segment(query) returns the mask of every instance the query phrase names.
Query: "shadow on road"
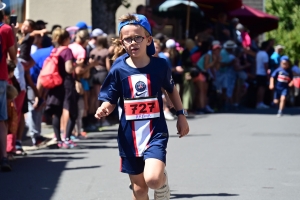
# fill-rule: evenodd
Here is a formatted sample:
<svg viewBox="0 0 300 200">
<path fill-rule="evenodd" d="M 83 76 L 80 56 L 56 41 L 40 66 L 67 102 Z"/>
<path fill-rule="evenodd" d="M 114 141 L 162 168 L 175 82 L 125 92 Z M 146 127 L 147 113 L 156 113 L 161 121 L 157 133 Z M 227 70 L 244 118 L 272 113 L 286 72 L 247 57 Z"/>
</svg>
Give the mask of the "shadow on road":
<svg viewBox="0 0 300 200">
<path fill-rule="evenodd" d="M 73 160 L 84 159 L 86 157 L 74 157 L 70 156 L 74 153 L 60 152 L 53 152 L 53 156 L 50 152 L 40 153 L 33 154 L 38 156 L 29 156 L 17 159 L 12 162 L 13 171 L 9 173 L 0 173 L 0 177 L 1 199 L 9 200 L 26 199 L 51 199 L 59 182 L 60 177 L 63 171 L 67 170 L 71 170 L 100 168 L 102 166 L 81 166 L 73 168 L 66 168 L 67 163 Z M 77 152 L 83 154 L 86 152 Z M 55 156 L 56 153 L 58 157 Z"/>
<path fill-rule="evenodd" d="M 173 194 L 172 192 L 171 197 L 171 199 L 179 199 L 188 198 L 203 197 L 223 197 L 236 196 L 240 196 L 237 194 L 230 194 L 226 193 L 210 194 Z"/>
</svg>

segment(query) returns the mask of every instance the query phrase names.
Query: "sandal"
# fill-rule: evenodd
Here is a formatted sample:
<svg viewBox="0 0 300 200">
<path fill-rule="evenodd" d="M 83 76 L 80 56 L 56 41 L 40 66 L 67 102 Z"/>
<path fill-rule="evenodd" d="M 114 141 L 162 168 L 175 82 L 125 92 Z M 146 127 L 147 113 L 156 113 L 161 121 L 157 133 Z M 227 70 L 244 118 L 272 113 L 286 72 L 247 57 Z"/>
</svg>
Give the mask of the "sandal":
<svg viewBox="0 0 300 200">
<path fill-rule="evenodd" d="M 21 143 L 17 142 L 16 143 L 16 151 L 14 155 L 17 156 L 26 156 L 27 154 L 23 149 Z"/>
</svg>

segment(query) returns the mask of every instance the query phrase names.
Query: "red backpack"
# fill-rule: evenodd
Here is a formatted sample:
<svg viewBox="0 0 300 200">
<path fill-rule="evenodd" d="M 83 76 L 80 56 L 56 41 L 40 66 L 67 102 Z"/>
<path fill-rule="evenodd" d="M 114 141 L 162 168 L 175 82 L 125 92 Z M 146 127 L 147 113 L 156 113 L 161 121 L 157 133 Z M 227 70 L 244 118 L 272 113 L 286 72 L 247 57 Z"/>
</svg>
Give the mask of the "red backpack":
<svg viewBox="0 0 300 200">
<path fill-rule="evenodd" d="M 45 60 L 39 76 L 39 80 L 41 84 L 44 88 L 50 89 L 55 87 L 61 85 L 63 81 L 59 73 L 58 66 L 58 58 L 61 52 L 67 48 L 68 47 L 59 47 L 58 49 L 54 48 L 51 53 L 49 57 Z"/>
</svg>

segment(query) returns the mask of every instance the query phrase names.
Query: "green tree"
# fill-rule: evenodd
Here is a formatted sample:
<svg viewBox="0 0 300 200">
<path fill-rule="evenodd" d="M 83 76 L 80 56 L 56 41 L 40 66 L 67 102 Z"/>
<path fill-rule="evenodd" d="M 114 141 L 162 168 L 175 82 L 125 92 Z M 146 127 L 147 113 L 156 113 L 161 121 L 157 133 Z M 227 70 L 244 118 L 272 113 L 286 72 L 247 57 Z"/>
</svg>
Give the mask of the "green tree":
<svg viewBox="0 0 300 200">
<path fill-rule="evenodd" d="M 115 33 L 115 16 L 117 8 L 122 5 L 128 8 L 131 4 L 126 0 L 91 0 L 92 2 L 92 9 L 91 7 L 92 15 L 92 27 L 95 28 L 101 28 L 104 32 L 109 33 Z"/>
<path fill-rule="evenodd" d="M 300 0 L 266 0 L 266 11 L 269 13 L 279 17 L 279 25 L 278 29 L 270 32 L 267 35 L 268 38 L 273 38 L 276 40 L 276 44 L 280 44 L 285 46 L 285 54 L 294 59 L 299 59 L 300 57 L 300 4 Z"/>
</svg>

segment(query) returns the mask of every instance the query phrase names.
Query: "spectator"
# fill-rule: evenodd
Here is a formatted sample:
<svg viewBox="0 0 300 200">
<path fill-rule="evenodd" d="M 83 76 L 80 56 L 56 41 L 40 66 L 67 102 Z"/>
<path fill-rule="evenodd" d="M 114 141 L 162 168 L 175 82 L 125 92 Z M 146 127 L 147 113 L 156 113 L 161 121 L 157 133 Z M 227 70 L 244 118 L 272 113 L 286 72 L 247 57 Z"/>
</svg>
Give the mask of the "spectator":
<svg viewBox="0 0 300 200">
<path fill-rule="evenodd" d="M 53 32 L 53 31 L 58 28 L 60 28 L 61 30 L 62 26 L 60 25 L 56 24 L 52 26 L 51 31 L 51 36 Z"/>
<path fill-rule="evenodd" d="M 164 22 L 160 25 L 155 22 L 152 18 L 152 8 L 149 6 L 146 7 L 146 11 L 145 15 L 147 18 L 152 29 L 161 30 L 162 30 L 167 22 L 167 18 L 162 21 Z"/>
<path fill-rule="evenodd" d="M 268 40 L 269 44 L 269 48 L 268 52 L 269 58 L 271 57 L 275 50 L 274 46 L 275 44 L 275 39 L 273 38 L 271 38 Z"/>
<path fill-rule="evenodd" d="M 178 51 L 176 49 L 176 44 L 175 40 L 171 39 L 170 39 L 165 42 L 166 47 L 164 53 L 168 58 L 170 61 L 172 65 L 172 76 L 175 84 L 179 86 L 179 92 L 181 97 L 182 97 L 183 87 L 183 69 L 181 65 L 180 55 Z"/>
<path fill-rule="evenodd" d="M 271 72 L 272 72 L 280 66 L 280 60 L 282 53 L 283 55 L 284 46 L 280 45 L 276 45 L 278 46 L 275 46 L 275 50 L 273 54 L 271 55 L 270 60 L 270 66 Z"/>
<path fill-rule="evenodd" d="M 65 47 L 65 49 L 61 51 L 58 61 L 58 67 L 59 73 L 63 80 L 62 84 L 49 90 L 47 101 L 46 111 L 52 118 L 52 124 L 59 148 L 73 148 L 77 145 L 71 141 L 70 137 L 74 127 L 77 116 L 78 109 L 77 104 L 77 94 L 75 88 L 75 80 L 73 76 L 74 71 L 73 62 L 73 55 L 71 49 L 67 48 L 70 42 L 70 36 L 68 32 L 64 30 L 60 29 L 56 29 L 53 33 L 53 40 L 56 49 Z M 67 134 L 64 143 L 62 140 L 60 134 L 60 120 L 63 112 L 69 119 L 64 128 Z M 65 121 L 66 117 L 63 118 Z"/>
<path fill-rule="evenodd" d="M 170 110 L 168 106 L 170 106 L 170 108 L 172 104 L 168 97 L 167 93 L 162 89 L 163 94 L 162 97 L 164 105 L 163 107 L 164 111 L 164 115 L 166 120 L 173 120 L 175 119 Z M 172 70 L 173 67 L 172 66 L 170 59 L 162 52 L 161 51 L 161 45 L 160 40 L 156 39 L 154 39 L 155 53 L 153 56 L 162 58 L 166 60 L 168 65 L 170 66 L 168 67 Z"/>
<path fill-rule="evenodd" d="M 7 127 L 4 120 L 7 120 L 7 101 L 6 92 L 8 76 L 8 69 L 6 61 L 8 53 L 11 60 L 16 63 L 16 52 L 14 34 L 12 28 L 8 25 L 3 23 L 4 17 L 4 13 L 3 11 L 6 6 L 4 3 L 0 2 L 0 21 L 2 25 L 0 29 L 1 45 L 2 50 L 0 56 L 0 72 L 1 70 L 0 77 L 0 166 L 2 171 L 11 171 L 11 167 L 7 157 L 6 146 L 7 148 L 7 131 L 8 133 Z"/>
<path fill-rule="evenodd" d="M 219 69 L 220 61 L 220 55 L 221 45 L 217 42 L 215 42 L 212 46 L 210 51 L 202 55 L 198 62 L 197 63 L 197 67 L 199 68 L 200 72 L 198 76 L 193 80 L 198 91 L 197 90 L 196 100 L 196 104 L 198 109 L 197 112 L 201 114 L 202 113 L 213 113 L 214 111 L 210 108 L 208 100 L 208 94 L 209 86 L 213 79 L 213 71 Z"/>
<path fill-rule="evenodd" d="M 43 144 L 48 141 L 45 137 L 41 136 L 41 127 L 43 112 L 44 111 L 43 106 L 42 106 L 46 98 L 45 93 L 46 92 L 41 89 L 39 92 L 40 96 L 35 96 L 35 93 L 33 88 L 29 86 L 27 86 L 28 109 L 27 117 L 26 119 L 26 123 L 29 129 L 29 133 L 32 140 L 32 144 L 35 146 L 38 146 Z M 30 77 L 34 84 L 37 85 L 37 83 L 38 77 L 43 66 L 43 64 L 47 57 L 49 57 L 54 47 L 50 45 L 50 47 L 38 49 L 35 53 L 31 55 L 31 56 L 36 64 L 30 69 Z"/>
<path fill-rule="evenodd" d="M 245 28 L 242 24 L 238 24 L 237 26 L 237 30 L 240 31 L 241 35 L 241 37 L 242 47 L 248 50 L 250 49 L 251 43 L 251 39 L 249 34 L 245 29 Z"/>
<path fill-rule="evenodd" d="M 221 95 L 222 103 L 226 102 L 225 103 L 225 109 L 228 109 L 229 107 L 230 100 L 232 96 L 233 91 L 235 82 L 235 78 L 233 78 L 233 62 L 235 58 L 233 54 L 234 50 L 237 46 L 234 41 L 228 40 L 230 41 L 225 42 L 223 46 L 223 48 L 220 53 L 221 60 L 220 63 L 220 67 L 216 72 L 216 77 L 215 84 L 218 91 L 221 92 L 222 96 Z"/>
<path fill-rule="evenodd" d="M 266 87 L 268 83 L 268 77 L 269 62 L 269 58 L 267 53 L 269 46 L 268 42 L 266 41 L 262 43 L 260 51 L 257 53 L 256 58 L 256 80 L 258 88 L 257 93 L 257 101 L 256 108 L 258 109 L 262 109 L 269 108 L 269 106 L 268 106 L 263 103 Z"/>
<path fill-rule="evenodd" d="M 136 14 L 146 15 L 146 7 L 145 6 L 140 4 L 140 6 L 139 4 L 136 8 Z"/>
<path fill-rule="evenodd" d="M 41 47 L 44 48 L 52 46 L 52 39 L 46 34 L 42 36 L 42 40 Z M 36 23 L 36 30 L 41 30 L 46 29 L 46 25 L 49 23 L 42 21 L 44 20 L 37 20 Z"/>
<path fill-rule="evenodd" d="M 241 45 L 241 35 L 240 30 L 238 30 L 240 24 L 239 23 L 239 19 L 237 18 L 233 18 L 231 21 L 230 25 L 230 29 L 231 39 L 232 37 L 233 41 L 237 42 L 235 43 L 239 45 L 240 43 Z"/>
<path fill-rule="evenodd" d="M 101 30 L 102 29 L 97 28 L 93 30 L 91 34 L 91 39 L 88 44 L 89 44 L 89 45 L 91 48 L 91 50 L 95 48 L 96 46 L 97 41 L 97 37 L 102 36 L 106 37 L 108 35 Z"/>
<path fill-rule="evenodd" d="M 88 63 L 88 59 L 85 48 L 87 47 L 90 36 L 87 30 L 82 29 L 78 31 L 75 38 L 75 42 L 69 45 L 69 48 L 71 49 L 74 58 L 77 62 L 82 63 L 83 61 L 83 65 L 79 66 L 75 69 L 75 73 L 78 81 L 76 83 L 78 87 L 76 88 L 78 89 L 82 87 L 83 91 L 78 91 L 77 89 L 78 94 L 80 94 L 78 101 L 78 106 L 79 110 L 77 118 L 77 124 L 81 127 L 82 119 L 84 117 L 87 115 L 89 107 L 88 102 L 89 90 L 90 90 L 88 81 L 87 80 L 90 76 L 90 70 L 93 66 L 94 68 L 94 63 Z M 81 137 L 81 128 L 79 129 L 76 136 Z M 65 114 L 66 119 L 65 121 L 66 123 L 68 115 L 67 111 L 66 109 Z M 70 135 L 71 137 L 71 133 L 66 133 L 66 135 Z M 72 139 L 77 139 L 79 138 L 74 138 L 72 135 Z"/>
<path fill-rule="evenodd" d="M 97 37 L 96 46 L 92 51 L 91 53 L 91 57 L 97 61 L 97 65 L 91 69 L 91 76 L 93 83 L 93 87 L 91 93 L 90 100 L 91 98 L 90 107 L 90 111 L 94 111 L 100 106 L 100 102 L 97 99 L 99 92 L 104 81 L 109 71 L 111 66 L 109 56 L 108 45 L 107 38 L 102 36 L 98 36 L 100 37 Z M 101 125 L 104 126 L 108 126 L 110 125 L 108 121 L 104 118 L 101 119 Z"/>
<path fill-rule="evenodd" d="M 230 31 L 226 25 L 227 17 L 228 16 L 224 13 L 220 13 L 218 16 L 218 20 L 215 26 L 215 34 L 216 38 L 215 39 L 220 41 L 222 45 L 225 42 L 230 39 Z"/>
</svg>

